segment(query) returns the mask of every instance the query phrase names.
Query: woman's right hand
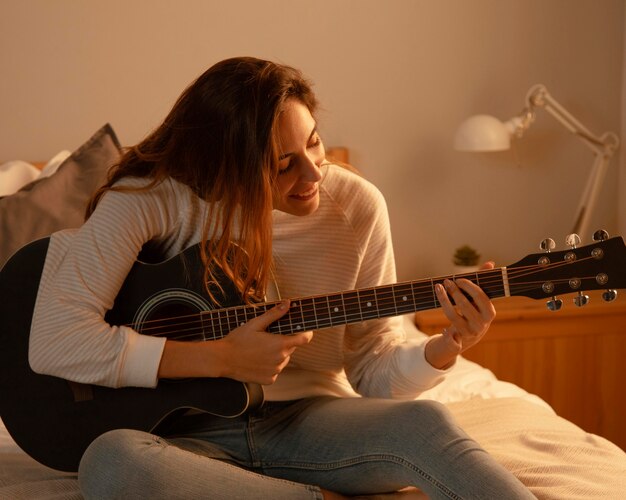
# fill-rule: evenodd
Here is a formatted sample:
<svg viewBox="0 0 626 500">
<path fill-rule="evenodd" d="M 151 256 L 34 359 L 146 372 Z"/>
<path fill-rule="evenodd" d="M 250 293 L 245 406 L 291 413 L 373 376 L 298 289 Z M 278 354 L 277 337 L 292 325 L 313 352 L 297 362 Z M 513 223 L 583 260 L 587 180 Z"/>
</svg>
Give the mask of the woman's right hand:
<svg viewBox="0 0 626 500">
<path fill-rule="evenodd" d="M 266 332 L 269 325 L 286 314 L 289 308 L 289 301 L 283 301 L 268 311 L 235 329 L 222 339 L 204 342 L 185 342 L 170 340 L 166 342 L 159 368 L 158 378 L 215 377 L 228 377 L 239 381 L 268 385 L 274 383 L 281 372 L 288 363 L 291 356 L 295 349 L 310 342 L 313 336 L 312 331 L 289 335 L 274 334 Z"/>
<path fill-rule="evenodd" d="M 244 382 L 252 382 L 265 385 L 273 384 L 281 372 L 288 363 L 293 352 L 298 347 L 309 343 L 314 335 L 312 331 L 289 335 L 274 334 L 266 332 L 269 325 L 283 316 L 289 310 L 289 301 L 286 300 L 259 316 L 232 331 L 224 338 L 218 341 L 223 344 L 225 357 L 224 364 L 226 372 L 224 376 Z"/>
</svg>

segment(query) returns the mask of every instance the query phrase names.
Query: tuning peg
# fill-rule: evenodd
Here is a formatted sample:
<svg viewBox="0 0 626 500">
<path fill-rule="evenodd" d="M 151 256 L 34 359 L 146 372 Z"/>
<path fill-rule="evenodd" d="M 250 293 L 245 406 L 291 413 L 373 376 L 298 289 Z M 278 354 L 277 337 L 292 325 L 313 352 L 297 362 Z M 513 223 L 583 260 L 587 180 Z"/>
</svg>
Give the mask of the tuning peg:
<svg viewBox="0 0 626 500">
<path fill-rule="evenodd" d="M 606 302 L 610 302 L 614 301 L 617 297 L 618 293 L 617 290 L 613 289 L 609 289 L 602 293 L 602 299 Z"/>
<path fill-rule="evenodd" d="M 561 309 L 563 303 L 561 299 L 559 299 L 555 296 L 554 296 L 546 303 L 547 307 L 550 311 L 557 311 Z"/>
<path fill-rule="evenodd" d="M 599 231 L 594 232 L 592 237 L 593 241 L 601 242 L 602 241 L 609 239 L 609 234 L 606 230 L 602 229 L 598 230 Z"/>
<path fill-rule="evenodd" d="M 580 244 L 581 240 L 580 236 L 576 233 L 572 233 L 567 236 L 565 241 L 567 245 L 574 249 Z"/>
<path fill-rule="evenodd" d="M 540 244 L 540 249 L 549 253 L 556 247 L 556 244 L 554 240 L 550 238 L 545 238 L 547 239 L 542 240 Z"/>
<path fill-rule="evenodd" d="M 586 305 L 589 301 L 589 296 L 582 293 L 583 292 L 578 292 L 577 296 L 575 296 L 573 300 L 574 304 L 578 307 L 582 307 Z"/>
</svg>

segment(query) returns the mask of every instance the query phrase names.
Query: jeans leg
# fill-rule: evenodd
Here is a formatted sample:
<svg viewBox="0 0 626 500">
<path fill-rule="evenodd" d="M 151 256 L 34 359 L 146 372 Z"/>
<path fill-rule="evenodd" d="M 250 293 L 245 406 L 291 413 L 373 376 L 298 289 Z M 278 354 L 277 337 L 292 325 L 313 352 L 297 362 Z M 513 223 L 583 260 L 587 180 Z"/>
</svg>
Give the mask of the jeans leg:
<svg viewBox="0 0 626 500">
<path fill-rule="evenodd" d="M 399 401 L 363 398 L 343 399 L 322 397 L 283 403 L 271 403 L 245 417 L 234 419 L 209 418 L 201 425 L 188 427 L 185 436 L 165 439 L 138 431 L 120 430 L 105 434 L 91 444 L 81 462 L 79 472 L 80 485 L 86 498 L 206 499 L 322 499 L 319 487 L 351 495 L 383 493 L 411 486 L 420 487 L 431 499 L 448 498 L 458 499 L 535 498 L 514 476 L 501 466 L 459 428 L 443 405 L 427 401 Z"/>
<path fill-rule="evenodd" d="M 433 401 L 400 401 L 364 398 L 347 399 L 325 398 L 313 398 L 295 403 L 272 414 L 272 404 L 266 407 L 266 414 L 253 415 L 250 422 L 251 448 L 255 460 L 264 474 L 308 484 L 315 484 L 327 489 L 350 495 L 369 494 L 395 491 L 407 486 L 417 486 L 431 498 L 480 499 L 506 498 L 510 499 L 535 498 L 525 486 L 460 429 L 444 406 Z"/>
<path fill-rule="evenodd" d="M 106 433 L 95 440 L 85 452 L 79 467 L 79 481 L 82 493 L 86 499 L 119 499 L 182 500 L 197 499 L 226 500 L 275 499 L 294 500 L 322 500 L 320 488 L 264 476 L 211 457 L 213 455 L 226 459 L 227 455 L 209 443 L 191 439 L 184 443 L 185 449 L 172 444 L 167 440 L 151 434 L 130 430 L 117 430 Z"/>
</svg>

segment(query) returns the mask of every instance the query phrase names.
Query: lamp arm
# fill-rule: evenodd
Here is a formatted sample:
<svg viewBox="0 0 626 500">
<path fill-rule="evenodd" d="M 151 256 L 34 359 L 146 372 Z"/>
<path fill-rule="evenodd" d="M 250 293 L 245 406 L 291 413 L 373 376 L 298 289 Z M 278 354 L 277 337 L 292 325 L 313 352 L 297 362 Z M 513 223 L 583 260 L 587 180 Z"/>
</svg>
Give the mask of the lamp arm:
<svg viewBox="0 0 626 500">
<path fill-rule="evenodd" d="M 612 155 L 619 145 L 619 139 L 614 133 L 606 133 L 599 137 L 594 134 L 569 112 L 557 101 L 551 95 L 543 85 L 539 84 L 532 87 L 529 91 L 526 98 L 528 108 L 532 110 L 537 107 L 542 107 L 571 132 L 580 137 L 586 145 L 597 154 L 613 156 Z"/>
<path fill-rule="evenodd" d="M 577 234 L 587 234 L 597 199 L 599 195 L 612 156 L 619 146 L 620 141 L 616 134 L 609 132 L 604 133 L 601 137 L 595 135 L 550 95 L 545 86 L 540 84 L 532 87 L 527 94 L 526 99 L 527 106 L 521 116 L 533 116 L 535 108 L 542 107 L 571 132 L 579 137 L 595 154 L 595 159 L 579 203 L 574 222 L 573 232 Z"/>
<path fill-rule="evenodd" d="M 604 155 L 596 155 L 592 168 L 583 192 L 577 209 L 572 232 L 581 235 L 585 235 L 589 234 L 589 228 L 591 220 L 591 216 L 595 209 L 596 202 L 600 193 L 608 167 L 610 160 L 610 156 Z"/>
</svg>

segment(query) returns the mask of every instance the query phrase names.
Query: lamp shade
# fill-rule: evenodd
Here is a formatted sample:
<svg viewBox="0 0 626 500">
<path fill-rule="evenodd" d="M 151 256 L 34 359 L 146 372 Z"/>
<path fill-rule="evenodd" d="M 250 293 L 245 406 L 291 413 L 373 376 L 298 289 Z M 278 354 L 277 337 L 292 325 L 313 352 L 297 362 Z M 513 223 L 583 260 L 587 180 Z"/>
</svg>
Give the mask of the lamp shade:
<svg viewBox="0 0 626 500">
<path fill-rule="evenodd" d="M 487 115 L 475 115 L 465 120 L 459 127 L 455 135 L 454 142 L 454 149 L 461 151 L 497 151 L 509 149 L 511 132 L 505 124 L 493 116 Z"/>
</svg>

